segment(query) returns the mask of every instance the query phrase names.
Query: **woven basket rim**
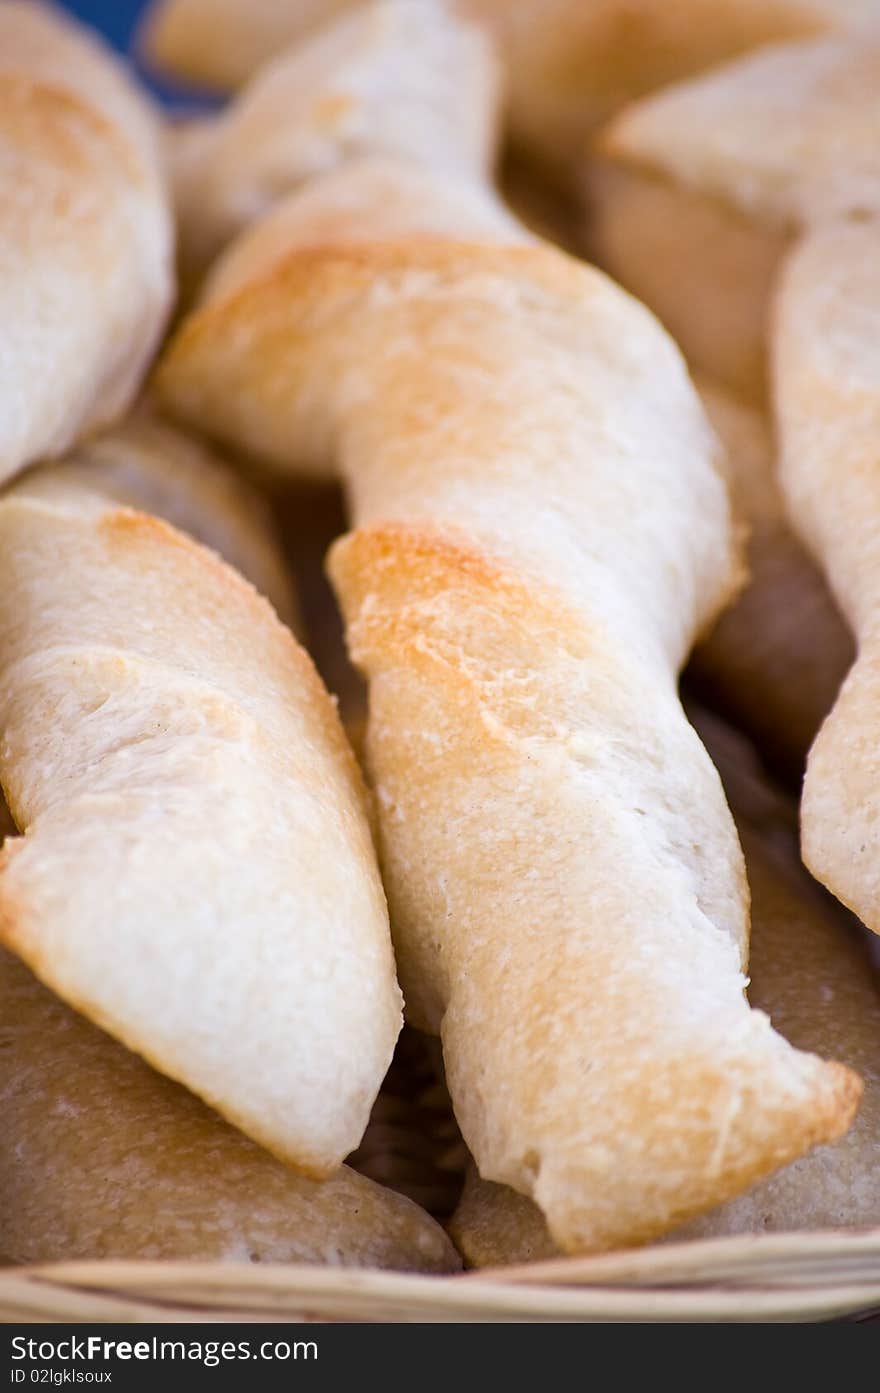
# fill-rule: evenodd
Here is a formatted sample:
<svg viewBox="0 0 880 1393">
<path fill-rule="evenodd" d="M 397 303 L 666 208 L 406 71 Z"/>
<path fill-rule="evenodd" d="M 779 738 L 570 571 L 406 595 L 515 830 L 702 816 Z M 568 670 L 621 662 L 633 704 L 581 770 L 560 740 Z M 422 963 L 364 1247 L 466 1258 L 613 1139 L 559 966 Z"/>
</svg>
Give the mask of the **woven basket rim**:
<svg viewBox="0 0 880 1393">
<path fill-rule="evenodd" d="M 563 1258 L 526 1266 L 433 1277 L 372 1270 L 313 1266 L 137 1261 L 84 1261 L 0 1269 L 0 1319 L 6 1323 L 37 1321 L 406 1321 L 816 1321 L 863 1314 L 880 1308 L 880 1228 L 703 1239 L 584 1258 Z"/>
</svg>

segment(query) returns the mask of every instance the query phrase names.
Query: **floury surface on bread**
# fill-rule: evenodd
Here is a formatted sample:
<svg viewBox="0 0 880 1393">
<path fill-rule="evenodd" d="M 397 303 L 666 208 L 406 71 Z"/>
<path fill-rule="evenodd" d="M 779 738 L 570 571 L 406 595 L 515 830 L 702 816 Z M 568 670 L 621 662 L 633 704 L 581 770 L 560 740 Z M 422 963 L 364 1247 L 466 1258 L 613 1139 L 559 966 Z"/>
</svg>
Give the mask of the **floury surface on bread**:
<svg viewBox="0 0 880 1393">
<path fill-rule="evenodd" d="M 600 274 L 534 242 L 483 241 L 485 193 L 474 194 L 475 241 L 462 188 L 458 235 L 432 235 L 403 209 L 411 169 L 399 165 L 400 194 L 364 241 L 341 214 L 338 237 L 314 244 L 315 188 L 300 241 L 293 198 L 284 207 L 288 242 L 228 281 L 219 270 L 200 310 L 181 328 L 160 369 L 157 388 L 173 411 L 287 470 L 342 471 L 357 530 L 333 549 L 330 570 L 347 619 L 349 648 L 370 682 L 367 757 L 378 801 L 385 875 L 408 1011 L 415 1026 L 441 1032 L 450 1090 L 463 1133 L 484 1174 L 536 1198 L 560 1247 L 583 1251 L 645 1240 L 719 1202 L 848 1126 L 861 1088 L 850 1070 L 792 1050 L 744 1000 L 747 898 L 741 855 L 716 772 L 677 701 L 677 671 L 693 641 L 733 593 L 739 575 L 726 492 L 716 467 L 718 449 L 676 349 L 649 314 Z M 342 175 L 325 180 L 327 226 Z"/>
<path fill-rule="evenodd" d="M 166 524 L 85 491 L 62 470 L 21 482 L 0 498 L 0 779 L 21 836 L 6 841 L 0 860 L 0 936 L 57 994 L 174 1079 L 180 1080 L 272 1152 L 314 1176 L 328 1176 L 359 1143 L 402 1021 L 384 899 L 370 834 L 365 792 L 333 706 L 305 653 L 253 589 L 218 558 Z"/>
<path fill-rule="evenodd" d="M 832 218 L 880 214 L 880 159 L 876 137 L 880 108 L 880 27 L 856 35 L 777 44 L 633 104 L 612 121 L 599 138 L 596 161 L 587 171 L 591 251 L 600 264 L 658 313 L 697 370 L 757 399 L 765 394 L 765 353 L 769 302 L 782 261 L 795 235 Z"/>
<path fill-rule="evenodd" d="M 880 232 L 876 221 L 834 223 L 805 237 L 786 265 L 775 306 L 773 336 L 774 395 L 782 482 L 792 520 L 824 571 L 857 639 L 858 655 L 833 710 L 821 730 L 809 757 L 801 808 L 802 846 L 805 861 L 815 876 L 874 931 L 880 933 L 880 885 L 877 728 L 880 615 L 880 568 L 877 553 L 877 520 L 880 507 L 880 477 L 877 466 L 880 437 Z"/>
<path fill-rule="evenodd" d="M 172 298 L 172 219 L 161 166 L 158 126 L 147 104 L 116 60 L 95 40 L 47 4 L 8 0 L 0 6 L 0 179 L 3 189 L 3 215 L 0 230 L 0 480 L 38 458 L 61 453 L 80 436 L 120 417 L 133 398 L 157 344 Z"/>
<path fill-rule="evenodd" d="M 323 1183 L 299 1176 L 218 1117 L 187 1091 L 157 1073 L 46 990 L 18 960 L 0 950 L 0 1091 L 4 1120 L 0 1154 L 0 1251 L 7 1262 L 32 1263 L 109 1258 L 257 1262 L 300 1262 L 432 1272 L 453 1272 L 459 1263 L 442 1229 L 414 1203 L 344 1167 Z"/>
<path fill-rule="evenodd" d="M 752 931 L 749 997 L 797 1047 L 841 1058 L 864 1078 L 865 1092 L 856 1121 L 844 1137 L 797 1160 L 720 1207 L 701 1216 L 670 1235 L 673 1240 L 731 1234 L 869 1227 L 880 1223 L 880 1194 L 876 1181 L 880 1152 L 880 1063 L 876 1046 L 880 1029 L 880 998 L 877 981 L 854 922 L 813 882 L 798 860 L 796 806 L 767 783 L 747 742 L 716 718 L 700 711 L 697 725 L 721 772 L 743 842 L 752 894 Z M 513 1190 L 481 1180 L 472 1167 L 449 1230 L 468 1265 L 478 1267 L 548 1259 L 558 1254 L 539 1208 Z"/>
<path fill-rule="evenodd" d="M 182 275 L 186 283 L 198 275 L 236 232 L 267 213 L 283 195 L 321 173 L 363 155 L 392 155 L 480 179 L 488 176 L 496 148 L 500 115 L 499 73 L 492 49 L 482 29 L 453 18 L 442 6 L 417 0 L 373 0 L 271 61 L 221 114 L 169 131 L 172 173 L 179 228 Z"/>
</svg>

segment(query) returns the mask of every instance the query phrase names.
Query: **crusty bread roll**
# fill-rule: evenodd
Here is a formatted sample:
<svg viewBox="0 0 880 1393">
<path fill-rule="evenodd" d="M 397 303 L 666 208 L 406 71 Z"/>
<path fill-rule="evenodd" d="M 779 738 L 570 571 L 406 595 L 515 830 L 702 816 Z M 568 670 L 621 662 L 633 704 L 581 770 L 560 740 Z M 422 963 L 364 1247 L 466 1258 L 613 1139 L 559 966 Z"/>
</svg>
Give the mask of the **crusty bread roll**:
<svg viewBox="0 0 880 1393">
<path fill-rule="evenodd" d="M 458 0 L 467 12 L 488 22 L 499 43 L 507 75 L 509 124 L 515 143 L 565 178 L 582 162 L 586 142 L 596 127 L 622 106 L 649 91 L 687 77 L 767 42 L 833 30 L 852 23 L 875 6 L 875 0 L 587 0 Z"/>
<path fill-rule="evenodd" d="M 288 45 L 301 40 L 338 15 L 358 6 L 363 0 L 153 0 L 138 41 L 145 58 L 153 67 L 182 81 L 221 90 L 237 88 Z"/>
<path fill-rule="evenodd" d="M 13 956 L 0 951 L 0 1087 L 5 1107 L 0 1156 L 0 1250 L 7 1262 L 34 1263 L 83 1259 L 191 1259 L 207 1261 L 299 1262 L 443 1272 L 456 1270 L 457 1260 L 442 1229 L 414 1203 L 344 1167 L 324 1183 L 300 1177 L 220 1119 L 191 1094 L 154 1071 L 51 994 Z"/>
<path fill-rule="evenodd" d="M 371 840 L 362 785 L 332 704 L 305 654 L 257 593 L 222 561 L 167 525 L 83 490 L 60 470 L 25 479 L 0 500 L 0 779 L 22 837 L 7 842 L 0 858 L 0 937 L 57 993 L 167 1074 L 188 1086 L 275 1154 L 317 1177 L 329 1175 L 358 1143 L 392 1052 L 401 1017 L 384 900 Z"/>
<path fill-rule="evenodd" d="M 660 316 L 697 369 L 756 399 L 765 392 L 765 339 L 769 296 L 793 233 L 834 216 L 880 212 L 880 154 L 875 134 L 880 114 L 880 33 L 876 29 L 850 38 L 829 38 L 773 45 L 699 78 L 633 104 L 612 122 L 599 138 L 599 157 L 587 179 L 592 250 L 598 261 Z"/>
<path fill-rule="evenodd" d="M 403 0 L 365 5 L 268 66 L 220 120 L 180 134 L 177 165 L 184 247 L 190 247 L 189 272 L 199 270 L 232 230 L 274 203 L 285 184 L 295 186 L 323 165 L 341 164 L 367 151 L 355 178 L 343 170 L 330 197 L 324 184 L 289 201 L 297 236 L 320 243 L 337 234 L 343 210 L 347 235 L 368 239 L 374 223 L 387 224 L 389 206 L 400 202 L 398 153 L 463 175 L 488 172 L 497 93 L 485 47 L 438 9 Z M 851 659 L 851 641 L 818 574 L 786 529 L 772 471 L 771 445 L 760 414 L 707 385 L 707 405 L 729 452 L 738 505 L 751 526 L 750 559 L 753 582 L 696 653 L 692 671 L 700 692 L 746 726 L 786 774 L 799 779 L 808 747 L 832 702 Z M 406 220 L 406 231 L 454 235 L 469 207 L 473 237 L 475 195 L 459 183 L 443 187 L 426 171 L 416 198 L 412 174 L 394 218 Z M 222 294 L 285 249 L 289 241 L 287 203 L 283 200 L 215 271 L 208 295 Z M 486 197 L 484 235 L 511 239 L 520 234 L 494 198 Z M 454 65 L 438 62 L 434 53 L 458 52 L 455 68 L 469 76 L 457 105 L 444 92 Z M 596 15 L 581 11 L 583 25 L 592 26 Z M 558 210 L 551 210 L 550 222 L 558 225 Z"/>
<path fill-rule="evenodd" d="M 420 0 L 371 0 L 270 62 L 222 114 L 171 131 L 172 165 L 183 280 L 192 282 L 236 232 L 262 216 L 287 192 L 320 173 L 361 155 L 394 155 L 480 179 L 489 174 L 496 146 L 500 96 L 495 58 L 482 29 L 452 18 L 442 6 Z"/>
<path fill-rule="evenodd" d="M 810 878 L 798 860 L 796 807 L 768 784 L 745 740 L 702 711 L 697 724 L 723 776 L 743 842 L 752 894 L 752 933 L 749 995 L 753 1005 L 768 1013 L 776 1026 L 797 1046 L 842 1059 L 863 1076 L 866 1089 L 856 1121 L 844 1138 L 794 1162 L 734 1199 L 673 1232 L 672 1239 L 740 1233 L 868 1226 L 880 1223 L 880 1190 L 875 1182 L 880 1151 L 880 1057 L 876 1048 L 880 1027 L 880 1002 L 876 979 L 853 923 Z M 550 1258 L 558 1253 L 539 1208 L 509 1188 L 481 1180 L 472 1166 L 449 1230 L 468 1264 L 477 1267 Z"/>
<path fill-rule="evenodd" d="M 398 160 L 376 155 L 330 173 L 279 202 L 270 214 L 237 239 L 212 267 L 206 280 L 203 299 L 211 303 L 234 296 L 240 287 L 245 288 L 298 242 L 319 246 L 343 234 L 348 240 L 368 245 L 381 238 L 389 223 L 410 239 L 452 238 L 465 224 L 470 239 L 488 243 L 533 241 L 533 237 L 520 225 L 490 189 L 443 177 L 414 165 L 403 168 Z M 301 470 L 324 476 L 326 470 L 305 460 Z"/>
<path fill-rule="evenodd" d="M 865 1091 L 853 1127 L 834 1145 L 819 1148 L 716 1211 L 694 1220 L 677 1237 L 768 1231 L 877 1226 L 880 1222 L 880 1187 L 876 1184 L 880 1154 L 880 998 L 877 980 L 859 927 L 806 873 L 798 854 L 796 809 L 769 788 L 753 755 L 736 733 L 703 711 L 695 721 L 720 771 L 733 809 L 745 854 L 753 902 L 749 998 L 796 1047 L 840 1059 L 862 1077 Z"/>
<path fill-rule="evenodd" d="M 541 1209 L 531 1200 L 510 1187 L 482 1179 L 472 1160 L 467 1166 L 463 1190 L 458 1204 L 447 1225 L 447 1229 L 466 1266 L 474 1269 L 543 1261 L 561 1256 L 561 1251 L 551 1236 Z"/>
<path fill-rule="evenodd" d="M 177 165 L 184 248 L 189 248 L 188 277 L 200 269 L 236 226 L 257 219 L 255 228 L 216 269 L 208 289 L 209 298 L 222 294 L 283 252 L 290 240 L 287 221 L 293 220 L 295 237 L 320 244 L 339 234 L 343 215 L 346 235 L 368 240 L 377 221 L 380 235 L 391 214 L 401 231 L 453 235 L 467 218 L 470 234 L 512 240 L 523 235 L 490 192 L 483 197 L 476 227 L 477 197 L 464 180 L 489 174 L 498 101 L 497 85 L 485 44 L 438 8 L 408 0 L 366 4 L 269 65 L 210 130 L 182 131 Z M 821 580 L 783 525 L 766 430 L 757 413 L 724 397 L 722 389 L 708 387 L 710 411 L 730 449 L 739 502 L 753 529 L 750 554 L 755 580 L 698 653 L 695 669 L 701 691 L 747 725 L 787 773 L 799 779 L 814 732 L 832 703 L 852 655 L 850 641 Z M 323 166 L 344 165 L 363 153 L 356 173 L 342 169 L 332 186 L 302 182 Z M 399 156 L 422 162 L 421 176 L 413 171 L 401 186 Z M 439 184 L 433 174 L 440 168 L 461 176 L 454 184 Z M 303 184 L 299 198 L 278 199 L 284 187 Z M 445 90 L 454 74 L 462 87 L 457 101 Z M 550 210 L 550 222 L 558 225 L 559 210 Z M 814 631 L 806 643 L 804 623 Z"/>
<path fill-rule="evenodd" d="M 540 244 L 471 241 L 464 191 L 457 237 L 411 232 L 420 215 L 400 216 L 411 171 L 399 165 L 400 194 L 366 237 L 341 200 L 337 237 L 314 242 L 315 188 L 298 237 L 293 199 L 286 206 L 288 250 L 215 279 L 202 308 L 182 326 L 159 371 L 159 389 L 170 408 L 287 469 L 342 470 L 358 530 L 332 550 L 331 573 L 347 619 L 350 650 L 370 681 L 367 757 L 378 800 L 385 873 L 409 1015 L 415 1026 L 442 1033 L 449 1086 L 463 1134 L 485 1174 L 537 1197 L 561 1246 L 585 1250 L 648 1239 L 846 1128 L 860 1088 L 850 1071 L 793 1051 L 743 998 L 747 903 L 741 857 L 716 773 L 677 703 L 676 672 L 694 637 L 730 596 L 738 576 L 726 492 L 715 467 L 717 448 L 677 351 L 648 313 L 598 273 Z M 325 227 L 340 190 L 340 175 L 326 182 Z M 483 194 L 474 211 L 478 237 L 485 233 Z"/>
<path fill-rule="evenodd" d="M 260 493 L 202 443 L 164 421 L 147 407 L 141 407 L 120 425 L 80 445 L 63 463 L 63 478 L 136 509 L 162 518 L 218 553 L 269 599 L 282 621 L 299 634 L 301 626 L 291 573 L 280 547 L 269 505 Z"/>
<path fill-rule="evenodd" d="M 799 782 L 807 753 L 820 724 L 830 710 L 853 657 L 852 639 L 820 572 L 790 528 L 776 477 L 773 443 L 767 416 L 703 378 L 696 382 L 710 420 L 725 447 L 725 469 L 736 512 L 747 524 L 749 583 L 694 652 L 688 671 L 688 682 L 708 703 L 750 734 L 769 763 L 789 780 Z"/>
<path fill-rule="evenodd" d="M 457 0 L 457 9 L 486 23 L 500 43 L 508 68 L 510 119 L 516 138 L 547 161 L 580 157 L 585 137 L 617 107 L 651 89 L 685 77 L 765 42 L 838 28 L 871 13 L 876 0 L 588 0 Z M 149 13 L 142 44 L 148 58 L 160 69 L 182 79 L 221 89 L 238 88 L 285 46 L 300 41 L 326 21 L 364 4 L 366 0 L 158 0 Z M 432 0 L 412 0 L 415 9 L 430 10 Z"/>
<path fill-rule="evenodd" d="M 787 263 L 776 304 L 774 338 L 775 397 L 782 481 L 793 521 L 822 567 L 857 637 L 858 658 L 810 754 L 801 807 L 803 855 L 812 873 L 873 930 L 880 933 L 880 863 L 877 858 L 880 785 L 877 776 L 876 728 L 880 575 L 877 559 L 877 521 L 880 493 L 876 463 L 880 433 L 880 235 L 876 221 L 828 226 L 806 238 Z"/>
<path fill-rule="evenodd" d="M 0 248 L 0 479 L 41 456 L 58 454 L 84 433 L 112 421 L 128 407 L 155 348 L 171 301 L 171 215 L 160 164 L 158 131 L 150 109 L 106 49 L 48 5 L 8 0 L 0 6 L 0 176 L 4 190 Z"/>
</svg>

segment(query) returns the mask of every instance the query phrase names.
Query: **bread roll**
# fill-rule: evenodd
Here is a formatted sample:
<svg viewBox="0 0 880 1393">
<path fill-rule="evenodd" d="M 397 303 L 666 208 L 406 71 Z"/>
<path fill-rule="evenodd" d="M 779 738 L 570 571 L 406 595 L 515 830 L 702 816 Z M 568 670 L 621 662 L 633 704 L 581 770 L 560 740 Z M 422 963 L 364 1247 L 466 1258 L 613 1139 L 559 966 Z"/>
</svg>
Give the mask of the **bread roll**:
<svg viewBox="0 0 880 1393">
<path fill-rule="evenodd" d="M 865 1092 L 857 1119 L 845 1137 L 794 1162 L 734 1199 L 670 1234 L 673 1239 L 743 1233 L 868 1226 L 880 1224 L 880 1191 L 875 1183 L 880 1156 L 880 1003 L 876 979 L 853 922 L 814 883 L 799 862 L 796 837 L 796 808 L 767 784 L 746 742 L 718 720 L 702 713 L 697 725 L 722 773 L 743 842 L 752 894 L 752 934 L 749 996 L 753 1006 L 767 1012 L 778 1029 L 798 1047 L 842 1059 L 865 1078 Z M 539 1208 L 511 1189 L 482 1181 L 472 1166 L 449 1230 L 469 1265 L 477 1267 L 545 1259 L 558 1254 Z"/>
<path fill-rule="evenodd" d="M 768 42 L 838 29 L 877 9 L 874 0 L 588 0 L 459 0 L 466 12 L 486 20 L 499 42 L 507 76 L 510 132 L 516 144 L 566 180 L 581 163 L 589 135 L 620 107 L 650 91 L 682 79 Z"/>
<path fill-rule="evenodd" d="M 795 233 L 833 217 L 880 212 L 880 162 L 876 134 L 880 111 L 880 32 L 876 29 L 850 38 L 828 38 L 775 45 L 630 106 L 604 130 L 598 144 L 599 159 L 588 179 L 592 249 L 598 261 L 658 314 L 698 370 L 757 400 L 765 395 L 765 345 L 768 303 L 782 259 Z"/>
<path fill-rule="evenodd" d="M 299 634 L 301 627 L 291 573 L 281 550 L 269 506 L 261 494 L 206 446 L 167 423 L 147 409 L 141 409 L 117 427 L 85 443 L 63 462 L 63 478 L 135 509 L 161 517 L 217 553 L 256 587 L 272 604 L 281 620 Z"/>
<path fill-rule="evenodd" d="M 801 812 L 803 857 L 814 875 L 876 932 L 880 931 L 880 866 L 878 859 L 878 787 L 875 731 L 878 696 L 878 616 L 880 612 L 880 571 L 877 560 L 877 525 L 880 491 L 876 466 L 880 425 L 880 240 L 877 222 L 831 224 L 805 239 L 787 264 L 776 305 L 774 340 L 775 395 L 782 481 L 792 519 L 825 572 L 858 641 L 858 658 L 811 752 L 804 786 Z"/>
<path fill-rule="evenodd" d="M 588 0 L 458 0 L 457 9 L 486 23 L 502 47 L 508 73 L 510 118 L 515 139 L 545 160 L 557 163 L 581 157 L 586 136 L 618 107 L 652 89 L 680 79 L 769 41 L 835 29 L 874 13 L 876 0 Z M 148 17 L 142 44 L 151 63 L 179 78 L 226 90 L 239 87 L 287 45 L 302 40 L 325 22 L 362 6 L 366 0 L 157 0 Z M 431 10 L 431 0 L 414 0 L 413 9 Z"/>
<path fill-rule="evenodd" d="M 401 1024 L 384 897 L 369 832 L 363 787 L 331 702 L 306 656 L 257 593 L 222 561 L 167 525 L 83 490 L 60 470 L 26 479 L 0 499 L 0 777 L 21 837 L 6 841 L 0 860 L 0 937 L 58 994 L 168 1075 L 182 1082 L 276 1155 L 316 1177 L 328 1176 L 359 1142 Z"/>
<path fill-rule="evenodd" d="M 561 1251 L 551 1236 L 541 1209 L 534 1202 L 510 1187 L 482 1179 L 472 1160 L 467 1169 L 461 1198 L 447 1226 L 450 1235 L 466 1266 L 474 1269 L 544 1261 L 562 1256 Z"/>
<path fill-rule="evenodd" d="M 0 1152 L 0 1250 L 8 1262 L 35 1263 L 101 1258 L 261 1262 L 299 1262 L 437 1272 L 454 1271 L 458 1262 L 442 1229 L 417 1205 L 345 1167 L 323 1183 L 300 1177 L 227 1124 L 183 1088 L 160 1075 L 54 997 L 13 956 L 0 951 L 0 1082 L 4 1103 L 4 1124 Z"/>
<path fill-rule="evenodd" d="M 183 131 L 178 166 L 185 246 L 191 250 L 189 271 L 199 270 L 237 224 L 256 220 L 254 231 L 214 270 L 208 297 L 226 294 L 257 265 L 267 264 L 289 244 L 288 218 L 299 241 L 322 242 L 337 235 L 344 216 L 346 233 L 367 241 L 378 219 L 380 234 L 390 215 L 408 233 L 455 235 L 465 217 L 473 235 L 514 240 L 524 235 L 487 190 L 480 207 L 480 227 L 475 224 L 477 197 L 464 180 L 489 174 L 498 95 L 488 51 L 469 27 L 412 0 L 366 4 L 268 66 L 210 131 Z M 785 529 L 772 475 L 771 447 L 761 417 L 715 388 L 706 388 L 722 438 L 730 436 L 731 464 L 743 510 L 753 529 L 750 557 L 756 580 L 698 653 L 696 671 L 701 691 L 756 733 L 782 769 L 799 779 L 808 746 L 831 704 L 851 658 L 851 643 L 820 579 Z M 333 183 L 309 187 L 306 176 L 334 163 L 343 166 Z M 414 169 L 401 186 L 399 157 L 422 162 L 419 187 Z M 465 76 L 457 102 L 444 90 L 453 74 Z M 285 185 L 303 185 L 297 198 L 276 200 Z M 462 176 L 453 183 L 437 184 L 438 168 Z M 346 167 L 363 152 L 356 172 Z M 275 202 L 275 211 L 256 221 Z"/>
<path fill-rule="evenodd" d="M 133 398 L 159 338 L 171 302 L 171 215 L 159 159 L 158 131 L 151 111 L 107 49 L 48 5 L 10 0 L 0 6 L 0 177 L 4 191 L 0 249 L 0 480 L 39 457 L 59 454 L 83 434 L 119 418 Z"/>
<path fill-rule="evenodd" d="M 363 155 L 393 155 L 480 179 L 488 176 L 496 148 L 499 107 L 498 73 L 489 44 L 480 28 L 453 19 L 441 6 L 419 0 L 373 0 L 272 60 L 221 115 L 172 133 L 171 148 L 184 280 L 197 277 L 235 233 L 264 215 L 287 192 L 320 173 Z"/>
<path fill-rule="evenodd" d="M 140 47 L 147 61 L 155 68 L 179 80 L 221 90 L 237 88 L 288 45 L 301 40 L 337 16 L 358 6 L 363 0 L 153 0 L 140 36 Z"/>
<path fill-rule="evenodd" d="M 288 250 L 275 259 L 241 256 L 237 276 L 216 275 L 203 308 L 184 324 L 159 370 L 158 387 L 169 407 L 284 469 L 341 470 L 357 530 L 331 552 L 331 573 L 347 620 L 350 651 L 370 682 L 367 757 L 378 800 L 385 874 L 409 1016 L 417 1027 L 442 1033 L 449 1087 L 464 1136 L 485 1174 L 537 1198 L 561 1247 L 583 1251 L 651 1238 L 846 1128 L 860 1088 L 850 1071 L 793 1051 L 744 1000 L 747 903 L 741 856 L 716 773 L 677 702 L 676 672 L 694 638 L 732 594 L 738 571 L 725 489 L 715 467 L 717 448 L 677 351 L 649 314 L 599 274 L 536 242 L 484 242 L 484 196 L 476 203 L 472 241 L 464 191 L 457 237 L 425 234 L 417 211 L 401 218 L 410 172 L 400 164 L 400 194 L 366 236 L 341 205 L 337 236 L 314 241 L 315 192 L 298 240 L 293 199 L 286 206 Z M 328 227 L 342 176 L 324 186 Z"/>
<path fill-rule="evenodd" d="M 800 783 L 807 752 L 823 719 L 830 710 L 853 657 L 853 641 L 821 574 L 789 526 L 777 478 L 770 428 L 766 416 L 705 379 L 696 382 L 709 417 L 725 447 L 726 473 L 736 512 L 748 527 L 749 583 L 694 652 L 687 679 L 704 699 L 751 735 L 770 764 L 790 781 Z"/>
</svg>

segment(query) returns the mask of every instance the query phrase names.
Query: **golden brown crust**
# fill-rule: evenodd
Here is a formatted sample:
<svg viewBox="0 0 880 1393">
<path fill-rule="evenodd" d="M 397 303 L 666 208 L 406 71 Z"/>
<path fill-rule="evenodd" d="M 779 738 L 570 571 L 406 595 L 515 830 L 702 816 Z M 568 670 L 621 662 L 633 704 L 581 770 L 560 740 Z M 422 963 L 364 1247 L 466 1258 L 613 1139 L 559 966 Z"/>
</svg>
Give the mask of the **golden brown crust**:
<svg viewBox="0 0 880 1393">
<path fill-rule="evenodd" d="M 425 302 L 429 315 L 432 294 L 468 301 L 517 285 L 519 295 L 553 296 L 560 308 L 590 301 L 599 291 L 601 277 L 555 248 L 532 245 L 495 246 L 428 236 L 304 247 L 280 254 L 264 266 L 249 265 L 246 282 L 225 287 L 184 320 L 159 363 L 153 383 L 163 407 L 173 418 L 195 424 L 220 440 L 230 440 L 280 469 L 323 477 L 331 470 L 331 442 L 325 429 L 313 430 L 311 420 L 302 419 L 303 440 L 294 460 L 290 456 L 288 431 L 275 428 L 287 415 L 301 415 L 299 401 L 308 411 L 308 397 L 321 391 L 319 382 L 307 391 L 296 392 L 291 385 L 310 376 L 311 340 L 319 333 L 327 340 L 337 336 L 341 355 L 345 357 L 344 321 L 369 302 L 375 286 L 384 285 L 391 303 L 398 294 L 404 300 L 412 288 Z"/>
<path fill-rule="evenodd" d="M 0 361 L 0 477 L 6 477 L 38 457 L 60 453 L 79 437 L 120 415 L 134 396 L 165 320 L 171 297 L 171 217 L 159 159 L 158 134 L 152 114 L 109 53 L 53 9 L 39 4 L 6 3 L 0 13 L 0 145 L 5 193 L 0 253 Z"/>
<path fill-rule="evenodd" d="M 265 217 L 284 195 L 335 169 L 369 158 L 407 161 L 414 169 L 427 164 L 469 181 L 489 178 L 498 141 L 501 97 L 497 64 L 486 34 L 440 5 L 397 0 L 368 0 L 288 49 L 273 53 L 270 60 L 222 112 L 169 131 L 169 149 L 179 234 L 179 255 L 183 280 L 194 282 L 237 232 Z"/>
</svg>

